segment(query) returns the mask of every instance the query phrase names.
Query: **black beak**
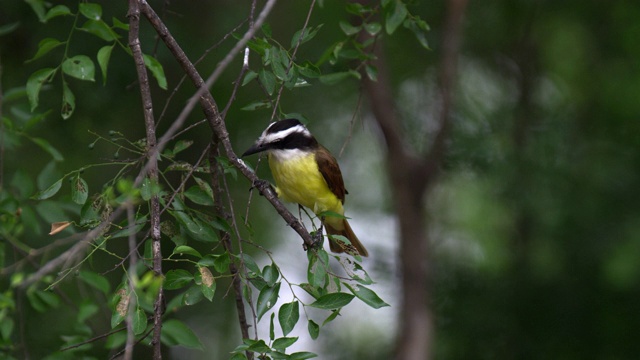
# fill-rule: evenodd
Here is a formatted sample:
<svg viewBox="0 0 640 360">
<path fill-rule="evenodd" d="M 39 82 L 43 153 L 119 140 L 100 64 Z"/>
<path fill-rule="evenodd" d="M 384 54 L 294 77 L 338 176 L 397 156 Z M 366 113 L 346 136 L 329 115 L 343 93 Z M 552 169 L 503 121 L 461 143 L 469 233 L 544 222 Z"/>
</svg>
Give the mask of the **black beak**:
<svg viewBox="0 0 640 360">
<path fill-rule="evenodd" d="M 261 152 L 267 150 L 267 147 L 262 144 L 258 143 L 256 143 L 242 154 L 241 157 L 243 157 Z"/>
</svg>

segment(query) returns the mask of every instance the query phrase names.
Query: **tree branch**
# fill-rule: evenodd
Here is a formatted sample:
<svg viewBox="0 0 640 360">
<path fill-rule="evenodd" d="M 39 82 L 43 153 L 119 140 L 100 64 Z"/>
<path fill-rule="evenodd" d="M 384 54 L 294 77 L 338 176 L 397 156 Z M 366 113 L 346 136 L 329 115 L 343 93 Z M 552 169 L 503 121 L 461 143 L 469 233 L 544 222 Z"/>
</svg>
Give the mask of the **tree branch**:
<svg viewBox="0 0 640 360">
<path fill-rule="evenodd" d="M 140 1 L 144 2 L 144 0 L 129 0 L 129 45 L 131 49 L 136 67 L 143 106 L 147 146 L 148 168 L 147 174 L 152 184 L 158 183 L 158 176 L 156 142 L 155 125 L 152 100 L 150 90 L 149 81 L 139 40 Z M 152 243 L 153 265 L 153 271 L 156 276 L 162 276 L 162 255 L 161 251 L 160 214 L 159 200 L 157 194 L 153 194 L 149 202 L 150 210 L 150 222 Z M 161 288 L 154 303 L 154 312 L 153 319 L 154 327 L 152 343 L 153 351 L 153 359 L 162 359 L 161 348 L 161 338 L 162 316 L 164 309 L 163 292 Z"/>
<path fill-rule="evenodd" d="M 192 81 L 198 90 L 189 100 L 182 112 L 171 127 L 180 126 L 194 107 L 196 102 L 200 103 L 214 133 L 218 138 L 228 159 L 264 196 L 272 205 L 289 226 L 293 228 L 300 236 L 307 246 L 311 247 L 314 243 L 309 233 L 297 219 L 279 200 L 268 184 L 259 181 L 258 176 L 241 161 L 233 150 L 224 121 L 219 112 L 216 103 L 208 89 L 219 74 L 246 44 L 248 40 L 252 38 L 256 31 L 263 23 L 275 0 L 269 0 L 256 20 L 255 27 L 247 31 L 243 37 L 229 53 L 206 82 L 200 75 L 162 21 L 148 4 L 143 1 L 141 5 L 141 12 L 146 17 Z M 158 145 L 162 145 L 165 140 L 166 134 L 160 140 Z"/>
</svg>

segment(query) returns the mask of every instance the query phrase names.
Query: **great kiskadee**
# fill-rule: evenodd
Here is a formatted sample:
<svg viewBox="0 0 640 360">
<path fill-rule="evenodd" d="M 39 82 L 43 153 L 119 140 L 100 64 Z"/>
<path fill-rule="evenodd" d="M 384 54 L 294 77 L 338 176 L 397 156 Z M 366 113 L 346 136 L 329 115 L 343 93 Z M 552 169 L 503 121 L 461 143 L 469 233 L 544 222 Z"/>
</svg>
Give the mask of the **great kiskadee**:
<svg viewBox="0 0 640 360">
<path fill-rule="evenodd" d="M 355 235 L 344 215 L 343 205 L 347 192 L 345 188 L 340 168 L 336 160 L 325 147 L 319 144 L 306 127 L 296 119 L 287 119 L 272 123 L 265 129 L 254 145 L 242 154 L 242 157 L 260 152 L 267 151 L 269 164 L 276 184 L 275 190 L 279 198 L 285 201 L 296 203 L 310 209 L 316 214 L 320 214 L 322 223 L 326 229 L 328 235 L 341 235 L 349 239 L 350 245 L 330 236 L 330 250 L 337 253 L 345 252 L 354 255 L 368 256 L 368 252 Z M 332 216 L 331 212 L 340 216 Z"/>
</svg>

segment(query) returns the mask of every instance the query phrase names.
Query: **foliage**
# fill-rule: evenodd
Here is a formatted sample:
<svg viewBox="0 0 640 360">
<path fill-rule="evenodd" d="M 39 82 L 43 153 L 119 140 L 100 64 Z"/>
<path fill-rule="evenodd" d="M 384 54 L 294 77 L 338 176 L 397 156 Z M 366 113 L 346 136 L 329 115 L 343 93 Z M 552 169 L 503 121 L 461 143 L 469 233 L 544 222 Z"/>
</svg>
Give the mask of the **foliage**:
<svg viewBox="0 0 640 360">
<path fill-rule="evenodd" d="M 41 66 L 25 79 L 26 86 L 8 89 L 3 99 L 8 114 L 3 116 L 3 146 L 13 154 L 24 150 L 23 139 L 44 150 L 52 159 L 40 170 L 36 183 L 26 171 L 18 170 L 0 199 L 2 223 L 0 230 L 3 275 L 11 274 L 8 286 L 0 297 L 0 352 L 5 358 L 30 352 L 29 345 L 15 329 L 22 312 L 16 304 L 24 293 L 30 308 L 43 314 L 51 314 L 66 306 L 77 309 L 77 317 L 58 333 L 62 335 L 39 353 L 48 359 L 102 355 L 96 340 L 101 340 L 110 354 L 120 354 L 127 345 L 151 345 L 158 297 L 167 294 L 166 310 L 162 312 L 161 342 L 166 347 L 204 348 L 196 332 L 173 315 L 186 308 L 221 297 L 218 284 L 236 280 L 242 285 L 238 301 L 250 307 L 254 323 L 270 321 L 270 334 L 257 334 L 236 347 L 231 356 L 235 360 L 256 354 L 264 358 L 308 359 L 317 356 L 309 351 L 286 353 L 300 337 L 318 338 L 324 325 L 334 320 L 355 297 L 375 309 L 389 305 L 367 286 L 374 283 L 361 264 L 360 260 L 327 254 L 322 248 L 308 250 L 308 283 L 290 283 L 275 262 L 262 267 L 241 246 L 233 252 L 228 238 L 251 244 L 254 235 L 248 221 L 239 221 L 220 198 L 231 190 L 221 183 L 238 178 L 234 166 L 211 145 L 205 146 L 179 132 L 159 152 L 158 181 L 145 170 L 148 158 L 155 156 L 147 138 L 139 141 L 129 135 L 136 121 L 125 131 L 110 130 L 107 135 L 89 130 L 92 138 L 87 150 L 107 147 L 113 158 L 83 165 L 75 170 L 65 170 L 65 154 L 45 138 L 33 134 L 48 117 L 58 118 L 48 106 L 53 93 L 58 93 L 60 118 L 71 121 L 86 100 L 80 82 L 95 83 L 98 74 L 104 86 L 109 86 L 108 77 L 119 62 L 132 62 L 134 55 L 125 39 L 130 26 L 124 20 L 124 9 L 115 5 L 107 10 L 97 3 L 80 2 L 74 6 L 50 4 L 40 0 L 26 1 L 44 26 L 66 19 L 72 22 L 62 37 L 51 35 L 39 40 L 35 54 L 25 62 Z M 258 83 L 265 98 L 250 102 L 243 110 L 275 108 L 280 116 L 288 116 L 279 102 L 284 89 L 291 91 L 311 85 L 315 79 L 330 86 L 348 78 L 360 79 L 360 68 L 366 68 L 365 74 L 375 81 L 376 70 L 369 62 L 371 41 L 361 44 L 358 35 L 362 30 L 378 36 L 383 26 L 375 19 L 378 13 L 386 14 L 386 33 L 391 34 L 402 24 L 423 39 L 426 23 L 410 14 L 401 0 L 379 6 L 347 5 L 346 12 L 361 18 L 357 27 L 341 21 L 342 38 L 324 52 L 317 62 L 295 55 L 300 47 L 313 41 L 324 25 L 307 25 L 293 34 L 287 47 L 273 37 L 269 24 L 263 24 L 260 36 L 253 37 L 247 46 L 261 61 L 243 74 L 242 86 Z M 153 233 L 153 199 L 158 199 L 162 214 L 160 228 L 165 263 L 171 268 L 162 273 L 155 272 Z M 162 91 L 170 88 L 163 63 L 154 55 L 145 53 L 142 60 Z M 50 236 L 65 235 L 51 244 L 39 248 L 29 242 L 28 234 L 43 236 L 40 223 L 51 223 Z M 105 309 L 110 312 L 109 330 L 94 329 Z M 98 183 L 85 175 L 102 171 L 111 174 Z M 90 52 L 78 39 L 88 33 L 87 41 L 99 50 Z M 277 305 L 284 291 L 290 292 L 293 301 Z M 306 322 L 308 335 L 294 329 L 299 322 Z M 162 92 L 156 98 L 165 100 L 169 108 L 172 95 Z M 192 159 L 191 147 L 201 147 L 198 161 Z M 336 71 L 322 73 L 320 69 L 328 61 Z M 275 336 L 276 315 L 283 336 Z M 118 13 L 109 21 L 104 17 L 106 11 Z M 117 242 L 127 239 L 131 242 L 128 249 Z M 72 294 L 92 292 L 91 299 Z M 341 265 L 342 273 L 335 270 L 332 262 Z M 136 340 L 129 344 L 127 333 Z M 10 35 L 14 27 L 5 30 Z"/>
</svg>

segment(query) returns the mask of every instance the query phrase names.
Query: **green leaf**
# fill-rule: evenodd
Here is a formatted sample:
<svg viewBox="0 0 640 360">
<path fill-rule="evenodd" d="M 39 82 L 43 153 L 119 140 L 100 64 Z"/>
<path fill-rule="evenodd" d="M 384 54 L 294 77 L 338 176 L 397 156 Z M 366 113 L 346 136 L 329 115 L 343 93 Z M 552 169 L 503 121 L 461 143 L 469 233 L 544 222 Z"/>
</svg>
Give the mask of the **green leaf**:
<svg viewBox="0 0 640 360">
<path fill-rule="evenodd" d="M 193 275 L 189 272 L 185 270 L 181 269 L 176 269 L 170 270 L 166 273 L 164 284 L 164 289 L 171 290 L 178 289 L 183 287 L 187 285 L 194 280 Z"/>
<path fill-rule="evenodd" d="M 102 292 L 103 294 L 108 295 L 110 292 L 110 285 L 107 279 L 103 276 L 91 271 L 81 270 L 79 273 L 79 278 L 89 285 Z"/>
<path fill-rule="evenodd" d="M 80 305 L 78 311 L 77 317 L 77 321 L 78 323 L 82 323 L 93 315 L 98 312 L 99 308 L 96 304 L 89 300 L 84 300 Z"/>
<path fill-rule="evenodd" d="M 197 336 L 193 332 L 193 331 L 182 322 L 175 319 L 170 319 L 162 322 L 162 333 L 161 340 L 165 345 L 170 346 L 180 345 L 189 348 L 202 350 L 203 347 Z"/>
<path fill-rule="evenodd" d="M 427 23 L 423 20 L 416 16 L 417 17 L 405 19 L 404 26 L 413 32 L 416 37 L 418 41 L 425 49 L 429 49 L 428 40 L 427 42 L 426 32 L 429 31 L 429 27 Z"/>
<path fill-rule="evenodd" d="M 209 206 L 213 206 L 214 202 L 211 196 L 208 194 L 198 186 L 194 185 L 185 191 L 184 194 L 188 199 L 197 204 L 202 205 Z"/>
<path fill-rule="evenodd" d="M 391 10 L 386 12 L 385 23 L 385 27 L 387 34 L 391 35 L 395 32 L 399 25 L 403 23 L 408 14 L 408 11 L 405 4 L 400 0 L 395 0 Z"/>
<path fill-rule="evenodd" d="M 208 182 L 205 181 L 197 177 L 193 177 L 200 189 L 203 190 L 212 201 L 214 200 L 214 194 L 212 189 Z"/>
<path fill-rule="evenodd" d="M 79 6 L 79 10 L 82 15 L 89 19 L 95 20 L 99 20 L 101 18 L 102 14 L 102 9 L 101 5 L 94 3 L 80 3 Z"/>
<path fill-rule="evenodd" d="M 310 337 L 314 340 L 318 338 L 319 334 L 319 325 L 312 320 L 309 320 L 308 323 L 308 331 L 310 335 Z"/>
<path fill-rule="evenodd" d="M 287 348 L 295 343 L 298 339 L 298 337 L 283 337 L 281 338 L 275 339 L 275 340 L 272 345 L 272 348 L 278 350 L 283 351 Z"/>
<path fill-rule="evenodd" d="M 30 111 L 34 111 L 38 104 L 39 100 L 39 94 L 44 83 L 50 81 L 55 74 L 56 70 L 52 68 L 45 68 L 36 71 L 29 77 L 27 81 L 26 90 L 30 105 Z"/>
<path fill-rule="evenodd" d="M 258 73 L 257 73 L 253 71 L 248 71 L 245 76 L 243 80 L 242 86 L 244 86 L 253 80 L 258 77 Z"/>
<path fill-rule="evenodd" d="M 272 342 L 275 338 L 275 326 L 274 324 L 275 312 L 271 314 L 270 321 L 269 338 Z"/>
<path fill-rule="evenodd" d="M 37 16 L 40 22 L 45 22 L 45 1 L 43 0 L 25 0 L 26 3 L 30 5 L 32 9 Z"/>
<path fill-rule="evenodd" d="M 111 29 L 111 27 L 102 20 L 90 20 L 92 19 L 86 21 L 80 29 L 81 30 L 87 32 L 104 40 L 108 42 L 114 41 L 121 37 Z"/>
<path fill-rule="evenodd" d="M 365 23 L 364 26 L 365 31 L 371 35 L 374 36 L 378 34 L 381 30 L 382 29 L 382 25 L 380 23 L 376 22 L 371 22 L 373 23 Z"/>
<path fill-rule="evenodd" d="M 140 232 L 144 228 L 147 223 L 147 215 L 146 215 L 136 220 L 135 224 L 129 225 L 114 233 L 111 237 L 112 239 L 119 238 L 127 237 L 131 234 L 136 234 Z"/>
<path fill-rule="evenodd" d="M 283 335 L 288 335 L 293 329 L 299 320 L 299 305 L 298 301 L 292 301 L 294 302 L 284 304 L 279 308 L 278 318 L 280 325 L 282 329 Z"/>
<path fill-rule="evenodd" d="M 61 110 L 61 117 L 66 120 L 71 117 L 74 111 L 76 106 L 75 101 L 75 96 L 69 87 L 67 82 L 63 80 L 63 92 Z"/>
<path fill-rule="evenodd" d="M 265 286 L 260 292 L 257 302 L 257 310 L 258 320 L 260 320 L 262 316 L 276 304 L 279 292 L 280 287 L 280 283 L 276 283 L 274 287 Z"/>
<path fill-rule="evenodd" d="M 114 49 L 115 44 L 113 45 L 108 45 L 103 47 L 98 51 L 97 56 L 98 64 L 101 70 L 102 77 L 104 86 L 106 84 L 108 65 L 112 53 L 113 47 Z"/>
<path fill-rule="evenodd" d="M 12 22 L 14 23 L 9 23 L 5 25 L 0 26 L 0 36 L 6 35 L 11 33 L 16 30 L 20 26 L 20 22 Z"/>
<path fill-rule="evenodd" d="M 296 46 L 301 35 L 302 33 L 303 35 L 302 39 L 299 44 L 303 44 L 309 41 L 315 37 L 320 29 L 322 28 L 323 24 L 321 24 L 316 27 L 315 28 L 311 27 L 304 29 L 299 30 L 295 33 L 294 34 L 291 41 L 291 48 L 295 47 Z"/>
<path fill-rule="evenodd" d="M 312 252 L 308 252 L 309 264 L 307 274 L 309 284 L 314 287 L 323 288 L 326 286 L 328 277 L 326 271 L 329 265 L 328 255 L 325 250 L 320 249 L 317 253 Z"/>
<path fill-rule="evenodd" d="M 224 252 L 224 253 L 214 259 L 213 264 L 215 270 L 219 273 L 224 273 L 228 271 L 229 271 L 230 258 L 228 252 Z"/>
<path fill-rule="evenodd" d="M 361 76 L 359 73 L 353 70 L 333 73 L 321 75 L 318 79 L 324 84 L 329 85 L 333 85 L 338 83 L 350 77 L 355 78 L 359 80 Z"/>
<path fill-rule="evenodd" d="M 182 303 L 185 305 L 189 306 L 194 305 L 200 302 L 204 297 L 204 295 L 202 291 L 202 287 L 201 285 L 199 286 L 193 286 L 188 289 L 183 295 Z"/>
<path fill-rule="evenodd" d="M 30 139 L 41 148 L 47 152 L 51 155 L 54 161 L 58 161 L 59 162 L 64 160 L 64 158 L 62 154 L 46 140 L 41 138 L 37 138 L 35 137 Z"/>
<path fill-rule="evenodd" d="M 183 255 L 183 254 L 190 255 L 200 258 L 202 258 L 202 255 L 195 249 L 189 246 L 183 245 L 181 245 L 176 247 L 173 251 L 172 255 L 178 254 Z"/>
<path fill-rule="evenodd" d="M 157 81 L 160 88 L 167 91 L 167 82 L 165 74 L 162 65 L 158 60 L 151 56 L 146 54 L 143 54 L 144 61 L 145 65 L 150 71 L 154 77 Z"/>
<path fill-rule="evenodd" d="M 73 15 L 68 7 L 64 5 L 57 5 L 53 7 L 46 13 L 46 14 L 44 18 L 44 22 L 48 22 L 47 21 L 59 16 L 64 16 Z"/>
<path fill-rule="evenodd" d="M 363 28 L 360 26 L 354 26 L 344 21 L 339 21 L 339 25 L 342 31 L 348 36 L 354 35 L 358 33 Z"/>
<path fill-rule="evenodd" d="M 54 38 L 45 38 L 38 43 L 38 49 L 34 57 L 26 61 L 27 63 L 35 60 L 43 56 L 52 50 L 66 43 L 67 42 L 62 42 Z"/>
<path fill-rule="evenodd" d="M 270 71 L 268 71 L 264 69 L 262 69 L 259 74 L 259 78 L 260 82 L 263 86 L 268 94 L 272 95 L 275 89 L 276 85 L 276 78 L 274 74 Z"/>
<path fill-rule="evenodd" d="M 286 359 L 291 360 L 303 360 L 317 357 L 318 355 L 314 353 L 308 352 L 296 352 L 289 355 L 290 356 Z"/>
<path fill-rule="evenodd" d="M 241 259 L 245 267 L 250 271 L 249 276 L 253 275 L 250 273 L 261 275 L 261 272 L 258 266 L 253 258 L 249 255 L 245 253 L 241 253 Z"/>
<path fill-rule="evenodd" d="M 264 279 L 268 286 L 273 287 L 276 282 L 279 276 L 279 272 L 277 266 L 274 264 L 270 265 L 265 266 L 262 272 L 263 279 Z"/>
<path fill-rule="evenodd" d="M 88 197 L 88 186 L 85 180 L 78 175 L 73 178 L 71 185 L 71 193 L 72 201 L 80 205 L 84 205 Z"/>
<path fill-rule="evenodd" d="M 61 178 L 46 189 L 35 194 L 31 197 L 31 199 L 38 200 L 44 200 L 49 198 L 55 195 L 60 189 L 62 185 L 62 182 L 63 178 Z"/>
<path fill-rule="evenodd" d="M 137 306 L 133 319 L 133 334 L 138 335 L 143 334 L 147 327 L 147 317 L 145 312 L 142 308 L 138 307 Z"/>
<path fill-rule="evenodd" d="M 350 303 L 355 296 L 350 294 L 344 293 L 331 293 L 322 296 L 315 301 L 310 306 L 322 309 L 329 310 L 338 309 Z"/>
<path fill-rule="evenodd" d="M 126 23 L 121 22 L 120 20 L 114 17 L 112 19 L 113 27 L 116 28 L 126 31 L 129 31 L 129 25 Z"/>
<path fill-rule="evenodd" d="M 270 101 L 255 101 L 241 108 L 241 110 L 246 111 L 252 111 L 260 109 L 267 109 L 271 108 L 271 104 L 272 105 Z"/>
<path fill-rule="evenodd" d="M 93 62 L 88 56 L 82 55 L 78 55 L 67 59 L 62 63 L 62 70 L 64 73 L 81 80 L 94 81 L 95 71 L 95 67 Z"/>
<path fill-rule="evenodd" d="M 344 285 L 357 297 L 365 303 L 373 308 L 377 309 L 382 307 L 391 306 L 385 302 L 373 291 L 363 286 L 358 285 L 354 288 L 348 284 Z"/>
</svg>

